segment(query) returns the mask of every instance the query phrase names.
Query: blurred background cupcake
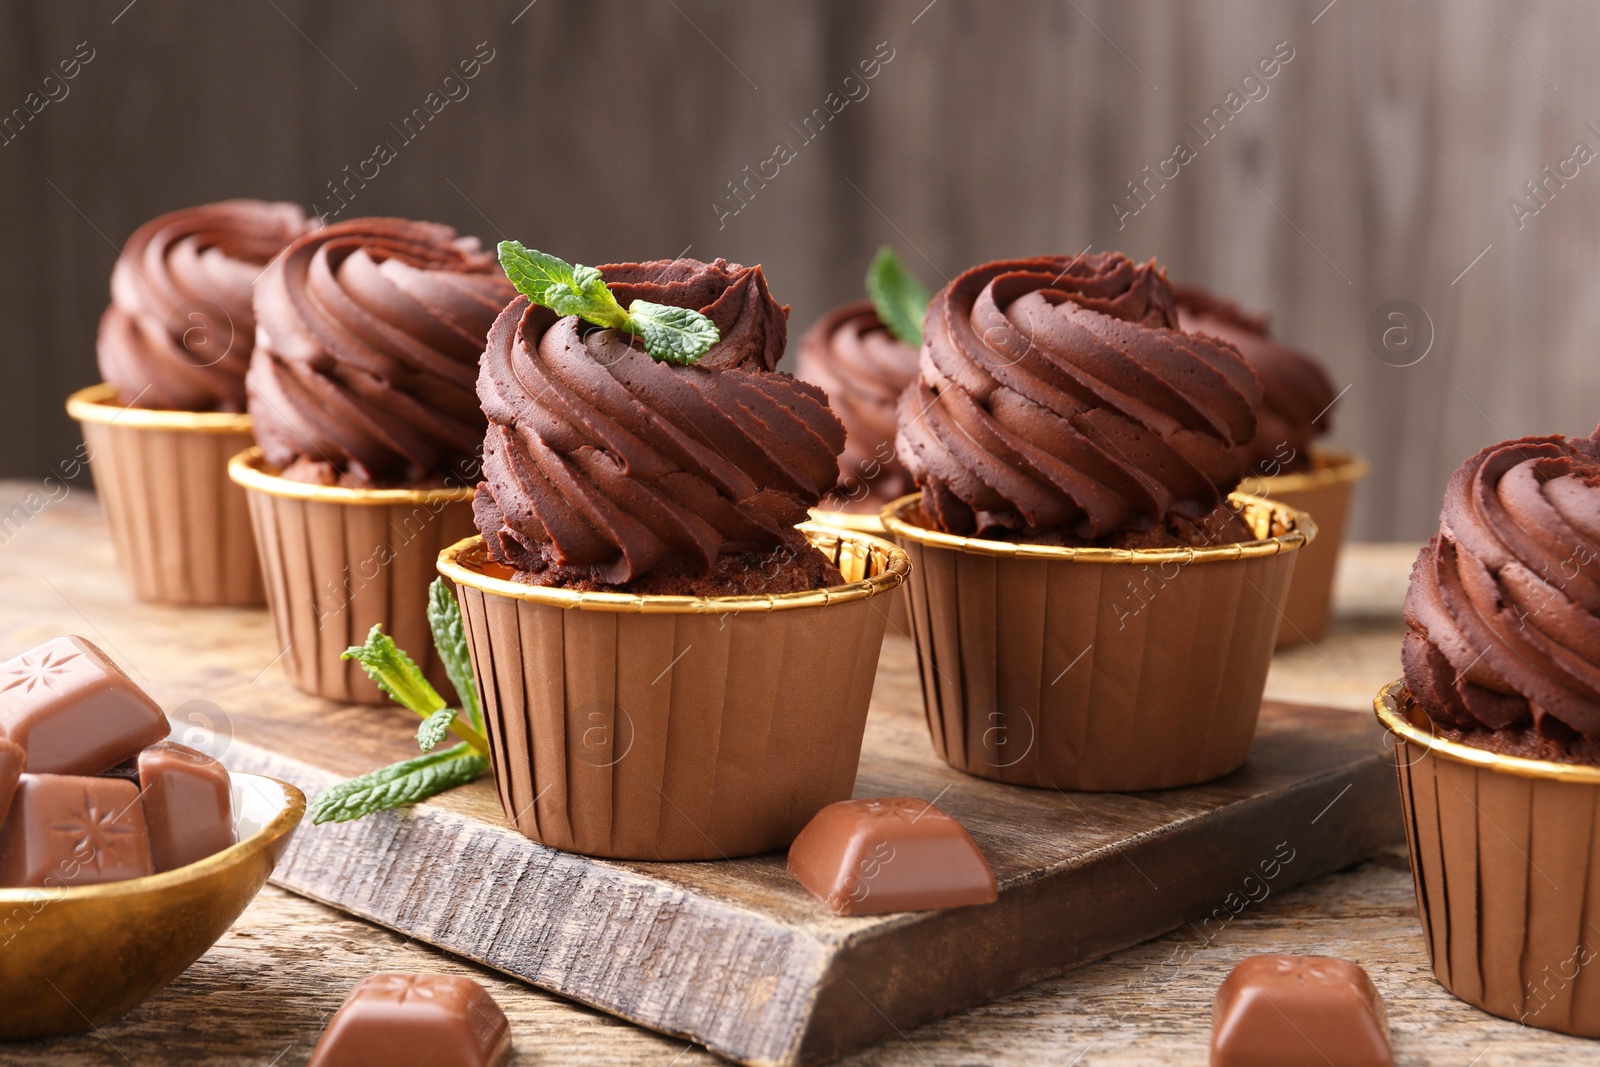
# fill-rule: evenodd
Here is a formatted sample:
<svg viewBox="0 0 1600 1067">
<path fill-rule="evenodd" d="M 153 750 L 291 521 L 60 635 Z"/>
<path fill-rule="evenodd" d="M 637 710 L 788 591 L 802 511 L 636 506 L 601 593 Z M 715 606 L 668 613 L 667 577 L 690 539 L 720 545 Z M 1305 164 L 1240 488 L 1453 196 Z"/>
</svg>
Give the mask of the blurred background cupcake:
<svg viewBox="0 0 1600 1067">
<path fill-rule="evenodd" d="M 1248 753 L 1295 555 L 1315 526 L 1290 509 L 1229 499 L 1249 465 L 1263 394 L 1257 377 L 1229 342 L 1181 331 L 1173 291 L 1160 268 L 1112 253 L 988 263 L 965 272 L 935 296 L 926 316 L 920 377 L 900 401 L 898 452 L 921 491 L 885 508 L 884 522 L 911 557 L 912 614 L 933 746 L 947 762 L 970 773 L 1018 784 L 1089 790 L 1160 789 L 1203 781 L 1237 768 Z"/>
<path fill-rule="evenodd" d="M 885 532 L 880 515 L 883 506 L 914 489 L 911 479 L 895 452 L 898 399 L 916 377 L 921 324 L 929 294 L 903 268 L 891 248 L 881 248 L 865 279 L 873 298 L 842 305 L 821 316 L 801 337 L 797 355 L 797 377 L 824 388 L 830 406 L 847 430 L 845 448 L 839 459 L 839 480 L 814 511 L 819 522 L 880 535 Z M 890 631 L 909 637 L 909 607 L 904 591 L 888 600 Z"/>
<path fill-rule="evenodd" d="M 112 301 L 100 320 L 97 353 L 103 383 L 76 392 L 68 401 L 68 412 L 82 424 L 98 494 L 110 524 L 120 566 L 137 597 L 147 601 L 196 605 L 249 605 L 262 603 L 263 589 L 243 493 L 226 478 L 228 459 L 251 443 L 244 384 L 255 333 L 251 286 L 270 261 L 312 225 L 297 205 L 235 199 L 178 211 L 147 222 L 129 238 L 112 272 Z"/>
<path fill-rule="evenodd" d="M 471 501 L 485 421 L 472 389 L 488 329 L 514 292 L 490 253 L 445 225 L 372 217 L 324 227 L 293 242 L 257 281 L 254 306 L 258 328 L 246 386 L 257 446 L 235 458 L 229 472 L 247 491 L 271 607 L 289 678 L 302 689 L 332 699 L 381 704 L 385 698 L 357 665 L 339 658 L 377 623 L 420 660 L 431 680 L 442 687 L 447 677 L 433 650 L 424 610 L 437 552 L 471 531 Z"/>
<path fill-rule="evenodd" d="M 1278 636 L 1279 647 L 1317 640 L 1325 632 L 1331 612 L 1333 583 L 1355 484 L 1369 472 L 1362 458 L 1315 443 L 1332 430 L 1331 414 L 1339 395 L 1322 365 L 1314 357 L 1279 342 L 1270 335 L 1267 317 L 1248 313 L 1232 302 L 1197 287 L 1176 286 L 1179 323 L 1184 330 L 1220 338 L 1232 344 L 1252 367 L 1261 383 L 1263 394 L 1257 437 L 1250 447 L 1250 468 L 1241 487 L 1245 492 L 1270 498 L 1311 515 L 1318 525 L 1317 541 L 1300 552 Z"/>
<path fill-rule="evenodd" d="M 1600 862 L 1600 539 L 1600 433 L 1587 438 L 1523 438 L 1490 446 L 1469 459 L 1449 481 L 1437 533 L 1416 560 L 1405 604 L 1404 677 L 1380 693 L 1376 710 L 1393 736 L 1419 909 L 1435 976 L 1455 996 L 1494 1014 L 1540 1028 L 1600 1037 L 1600 989 L 1588 967 L 1600 954 L 1600 904 L 1591 877 Z"/>
<path fill-rule="evenodd" d="M 885 622 L 870 600 L 893 591 L 905 575 L 905 554 L 863 533 L 796 526 L 835 484 L 845 433 L 821 389 L 775 370 L 785 348 L 787 310 L 771 297 L 760 267 L 684 259 L 598 268 L 617 307 L 693 308 L 714 327 L 715 339 L 692 363 L 659 360 L 631 330 L 601 327 L 518 298 L 493 326 L 478 388 L 489 423 L 475 517 L 482 536 L 454 546 L 439 566 L 456 584 L 494 752 L 493 766 L 506 815 L 525 835 L 555 847 L 609 857 L 686 860 L 747 855 L 785 847 L 818 809 L 851 796 Z"/>
</svg>

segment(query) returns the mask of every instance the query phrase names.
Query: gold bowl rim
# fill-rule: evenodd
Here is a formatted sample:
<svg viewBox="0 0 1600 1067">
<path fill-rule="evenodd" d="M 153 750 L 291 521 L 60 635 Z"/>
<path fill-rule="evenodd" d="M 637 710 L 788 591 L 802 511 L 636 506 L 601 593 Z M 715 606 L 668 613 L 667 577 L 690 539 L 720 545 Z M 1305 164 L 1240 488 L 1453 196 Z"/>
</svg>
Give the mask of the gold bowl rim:
<svg viewBox="0 0 1600 1067">
<path fill-rule="evenodd" d="M 1072 547 L 988 540 L 949 534 L 919 526 L 906 520 L 903 515 L 920 502 L 920 490 L 889 503 L 880 514 L 888 532 L 928 546 L 999 557 L 1109 564 L 1189 563 L 1236 560 L 1272 556 L 1297 550 L 1315 539 L 1317 528 L 1315 521 L 1306 513 L 1276 501 L 1239 492 L 1230 493 L 1228 499 L 1246 507 L 1269 508 L 1292 527 L 1289 532 L 1264 539 L 1213 546 L 1134 549 L 1095 547 Z"/>
<path fill-rule="evenodd" d="M 1282 494 L 1297 493 L 1344 484 L 1352 485 L 1370 474 L 1370 466 L 1365 459 L 1347 451 L 1317 446 L 1312 449 L 1313 456 L 1323 460 L 1325 465 L 1310 471 L 1270 476 L 1249 476 L 1240 485 L 1247 485 L 1249 494 L 1269 498 Z"/>
<path fill-rule="evenodd" d="M 811 508 L 810 513 L 812 523 L 830 528 L 863 533 L 881 537 L 887 532 L 879 512 L 853 512 L 835 511 L 819 508 Z"/>
<path fill-rule="evenodd" d="M 839 604 L 887 594 L 903 583 L 911 567 L 906 551 L 883 538 L 808 521 L 797 526 L 819 548 L 818 539 L 830 537 L 885 556 L 888 562 L 881 573 L 858 581 L 820 589 L 761 595 L 715 596 L 691 596 L 582 591 L 529 585 L 483 575 L 465 558 L 469 553 L 482 551 L 483 536 L 474 534 L 441 551 L 437 563 L 437 571 L 455 583 L 513 599 L 568 609 L 645 614 L 720 614 L 736 612 L 768 612 Z"/>
<path fill-rule="evenodd" d="M 0 888 L 0 908 L 40 901 L 58 902 L 111 899 L 157 893 L 188 882 L 197 881 L 221 870 L 228 869 L 261 852 L 298 826 L 306 811 L 306 796 L 297 786 L 269 776 L 229 771 L 230 780 L 241 782 L 252 780 L 269 784 L 281 793 L 282 803 L 276 815 L 256 833 L 224 850 L 174 870 L 121 881 L 79 886 L 15 888 Z"/>
<path fill-rule="evenodd" d="M 1444 758 L 1496 772 L 1520 777 L 1553 780 L 1573 783 L 1600 785 L 1600 767 L 1577 764 L 1568 764 L 1504 755 L 1436 736 L 1412 723 L 1401 710 L 1400 696 L 1407 691 L 1405 680 L 1401 678 L 1383 687 L 1374 700 L 1374 711 L 1379 721 L 1387 730 Z"/>
<path fill-rule="evenodd" d="M 280 497 L 349 505 L 379 506 L 401 504 L 428 504 L 457 501 L 471 501 L 475 492 L 475 486 L 422 489 L 369 489 L 319 485 L 291 480 L 269 472 L 265 458 L 259 446 L 253 446 L 230 458 L 227 472 L 231 480 L 242 487 Z"/>
<path fill-rule="evenodd" d="M 247 413 L 199 412 L 126 407 L 115 403 L 116 390 L 113 384 L 102 382 L 75 391 L 66 400 L 66 411 L 75 421 L 113 424 L 138 429 L 220 434 L 250 434 L 252 430 L 251 418 Z"/>
</svg>

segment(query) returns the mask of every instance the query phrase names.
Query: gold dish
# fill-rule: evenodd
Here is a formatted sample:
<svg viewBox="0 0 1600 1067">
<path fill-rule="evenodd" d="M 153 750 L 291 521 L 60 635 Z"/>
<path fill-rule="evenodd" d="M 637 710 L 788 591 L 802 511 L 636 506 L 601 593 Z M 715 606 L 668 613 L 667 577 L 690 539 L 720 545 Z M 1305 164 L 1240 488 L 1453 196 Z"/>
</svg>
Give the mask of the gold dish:
<svg viewBox="0 0 1600 1067">
<path fill-rule="evenodd" d="M 305 795 L 292 785 L 264 776 L 233 773 L 235 823 L 241 840 L 230 848 L 177 870 L 125 881 L 79 887 L 0 889 L 0 1040 L 28 1039 L 89 1030 L 120 1017 L 169 983 L 209 949 L 234 922 L 266 882 L 305 811 Z"/>
</svg>

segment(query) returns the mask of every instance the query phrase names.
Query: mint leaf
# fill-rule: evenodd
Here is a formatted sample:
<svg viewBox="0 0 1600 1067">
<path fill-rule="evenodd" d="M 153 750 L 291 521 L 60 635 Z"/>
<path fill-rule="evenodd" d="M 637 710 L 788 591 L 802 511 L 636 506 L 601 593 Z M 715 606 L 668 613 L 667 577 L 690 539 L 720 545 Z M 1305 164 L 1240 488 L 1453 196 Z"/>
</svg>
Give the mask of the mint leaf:
<svg viewBox="0 0 1600 1067">
<path fill-rule="evenodd" d="M 922 342 L 922 324 L 930 298 L 929 293 L 905 267 L 892 248 L 886 245 L 880 248 L 869 268 L 865 284 L 876 313 L 891 333 L 905 343 L 920 349 Z"/>
<path fill-rule="evenodd" d="M 474 674 L 467 646 L 461 612 L 455 596 L 443 578 L 436 578 L 430 585 L 427 615 L 436 649 L 441 658 L 466 718 L 477 731 L 483 731 L 483 719 L 478 700 Z"/>
<path fill-rule="evenodd" d="M 457 709 L 447 707 L 435 712 L 421 723 L 417 730 L 416 739 L 420 749 L 425 753 L 431 751 L 449 734 L 451 726 L 457 715 Z"/>
<path fill-rule="evenodd" d="M 708 317 L 696 310 L 635 299 L 628 310 L 628 322 L 625 328 L 640 337 L 650 355 L 658 360 L 679 365 L 693 364 L 720 340 L 720 331 Z"/>
<path fill-rule="evenodd" d="M 502 267 L 515 288 L 532 302 L 549 308 L 560 316 L 575 316 L 597 326 L 623 330 L 641 338 L 646 352 L 658 361 L 681 365 L 695 362 L 721 338 L 712 320 L 695 310 L 636 300 L 626 312 L 607 287 L 599 269 L 570 263 L 510 240 L 499 242 L 498 253 Z"/>
<path fill-rule="evenodd" d="M 365 645 L 349 647 L 342 655 L 342 659 L 356 659 L 371 679 L 392 699 L 403 706 L 425 717 L 445 706 L 445 702 L 408 654 L 398 648 L 392 638 L 382 632 L 381 624 L 375 624 L 370 631 Z"/>
<path fill-rule="evenodd" d="M 349 821 L 374 813 L 416 803 L 455 787 L 473 781 L 487 769 L 488 761 L 465 743 L 407 760 L 332 786 L 316 797 L 308 812 L 314 824 Z"/>
</svg>

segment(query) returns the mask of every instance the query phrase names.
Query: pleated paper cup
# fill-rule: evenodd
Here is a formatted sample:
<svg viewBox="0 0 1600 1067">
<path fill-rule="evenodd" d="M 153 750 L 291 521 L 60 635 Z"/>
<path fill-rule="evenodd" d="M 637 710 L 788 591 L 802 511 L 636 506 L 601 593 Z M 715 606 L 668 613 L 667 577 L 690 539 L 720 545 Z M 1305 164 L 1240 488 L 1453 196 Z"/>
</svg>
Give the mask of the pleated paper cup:
<svg viewBox="0 0 1600 1067">
<path fill-rule="evenodd" d="M 1600 869 L 1600 768 L 1509 757 L 1435 736 L 1429 719 L 1412 702 L 1402 680 L 1382 689 L 1375 702 L 1377 715 L 1393 742 L 1421 925 L 1436 978 L 1453 995 L 1492 1014 L 1535 1027 L 1583 1037 L 1600 1037 L 1600 882 L 1590 874 Z"/>
<path fill-rule="evenodd" d="M 488 558 L 480 536 L 463 540 L 439 556 L 438 570 L 455 583 L 490 739 L 494 774 L 507 818 L 527 837 L 553 847 L 595 856 L 641 860 L 702 860 L 750 855 L 787 847 L 817 810 L 851 796 L 886 620 L 876 600 L 893 594 L 907 574 L 906 554 L 887 542 L 861 533 L 801 525 L 814 545 L 834 559 L 847 583 L 825 589 L 756 596 L 696 597 L 583 592 L 526 585 Z"/>
<path fill-rule="evenodd" d="M 1355 485 L 1371 470 L 1365 460 L 1348 453 L 1320 448 L 1313 451 L 1314 468 L 1306 472 L 1250 479 L 1241 487 L 1251 494 L 1267 498 L 1312 515 L 1319 533 L 1314 544 L 1307 545 L 1296 563 L 1277 643 L 1280 648 L 1315 641 L 1325 633 L 1331 614 L 1333 585 Z"/>
<path fill-rule="evenodd" d="M 1132 791 L 1185 786 L 1218 777 L 1243 765 L 1252 741 L 1278 626 L 1298 551 L 1315 536 L 1316 525 L 1301 512 L 1237 493 L 1229 499 L 1256 530 L 1259 540 L 1208 547 L 1140 550 L 1058 547 L 953 536 L 920 526 L 920 494 L 912 494 L 884 508 L 885 525 L 911 558 L 910 602 L 927 718 L 935 750 L 949 765 L 973 775 L 1012 784 L 1083 791 Z"/>
<path fill-rule="evenodd" d="M 97 494 L 110 526 L 119 567 L 138 600 L 188 606 L 256 606 L 265 602 L 263 586 L 244 493 L 226 476 L 229 458 L 252 444 L 250 419 L 246 414 L 167 411 L 123 407 L 115 403 L 115 388 L 106 382 L 74 392 L 67 402 L 67 412 L 81 424 Z"/>
<path fill-rule="evenodd" d="M 812 522 L 829 528 L 862 533 L 881 538 L 887 538 L 888 534 L 878 513 L 860 513 L 811 509 Z M 910 638 L 911 634 L 908 591 L 903 586 L 879 603 L 878 607 L 885 612 L 887 620 L 886 634 Z"/>
<path fill-rule="evenodd" d="M 340 658 L 349 646 L 363 644 L 371 627 L 379 622 L 402 650 L 411 655 L 442 694 L 451 692 L 446 671 L 433 646 L 426 614 L 428 592 L 439 551 L 473 530 L 472 487 L 429 489 L 354 489 L 316 485 L 282 478 L 268 467 L 259 448 L 252 447 L 232 458 L 227 473 L 245 489 L 266 583 L 266 594 L 289 678 L 299 689 L 331 700 L 380 705 L 389 701 L 356 662 Z"/>
</svg>

